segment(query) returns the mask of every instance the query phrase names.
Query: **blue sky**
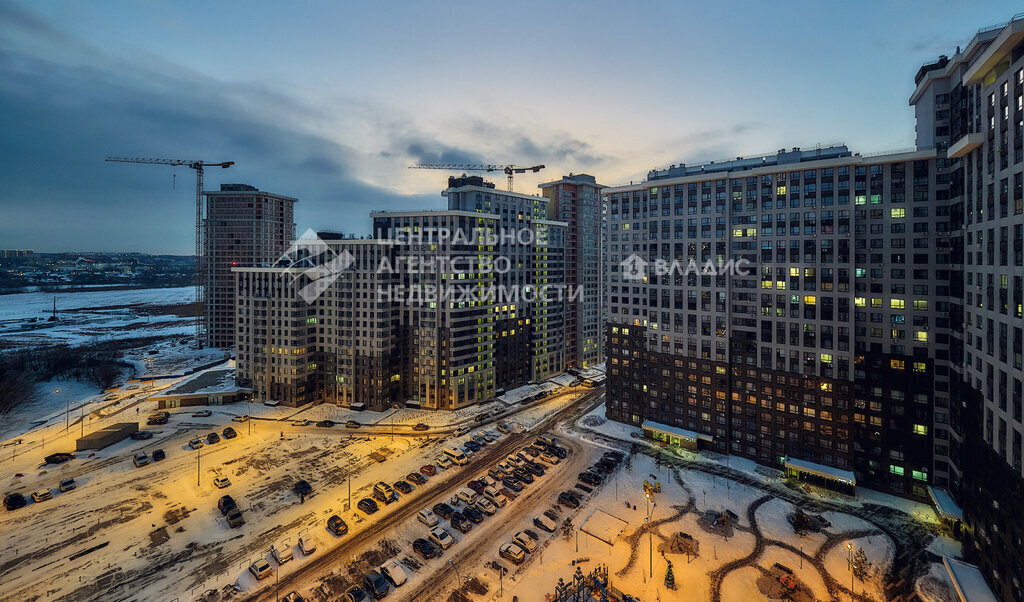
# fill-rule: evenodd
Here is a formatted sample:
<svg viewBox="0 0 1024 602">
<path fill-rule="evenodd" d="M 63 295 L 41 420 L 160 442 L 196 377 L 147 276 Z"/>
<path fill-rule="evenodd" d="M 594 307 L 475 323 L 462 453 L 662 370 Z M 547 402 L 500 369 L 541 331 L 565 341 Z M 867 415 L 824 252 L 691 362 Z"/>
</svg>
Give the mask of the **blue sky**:
<svg viewBox="0 0 1024 602">
<path fill-rule="evenodd" d="M 103 163 L 104 155 L 125 155 L 236 161 L 236 167 L 207 175 L 208 188 L 239 181 L 298 198 L 296 226 L 367 233 L 370 209 L 438 208 L 448 173 L 406 169 L 418 160 L 546 164 L 547 170 L 517 179 L 517 190 L 536 193 L 536 184 L 569 172 L 588 172 L 609 186 L 641 179 L 650 168 L 839 141 L 862 153 L 910 147 L 914 138 L 913 114 L 907 104 L 917 67 L 968 42 L 978 28 L 1008 20 L 1021 7 L 1011 2 L 533 2 L 505 3 L 471 2 L 288 3 L 159 1 L 28 3 L 0 0 L 0 208 L 0 246 L 50 251 L 95 250 L 189 253 L 193 246 L 193 175 L 188 169 Z"/>
</svg>

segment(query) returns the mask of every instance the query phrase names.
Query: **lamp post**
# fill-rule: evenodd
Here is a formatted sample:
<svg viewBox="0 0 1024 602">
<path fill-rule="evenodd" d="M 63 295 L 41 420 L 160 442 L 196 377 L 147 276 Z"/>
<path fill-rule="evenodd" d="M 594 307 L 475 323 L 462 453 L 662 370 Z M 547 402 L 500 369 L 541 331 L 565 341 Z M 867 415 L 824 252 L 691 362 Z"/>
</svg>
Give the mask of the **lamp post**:
<svg viewBox="0 0 1024 602">
<path fill-rule="evenodd" d="M 851 602 L 855 601 L 854 582 L 854 570 L 853 549 L 853 545 L 852 541 L 848 541 L 846 545 L 849 555 L 849 560 L 848 558 L 851 574 Z"/>
<path fill-rule="evenodd" d="M 197 449 L 197 487 L 201 487 L 201 455 L 202 443 L 200 439 L 200 445 Z"/>
<path fill-rule="evenodd" d="M 70 392 L 74 385 L 69 385 L 64 391 L 66 399 L 66 426 L 65 431 L 67 435 L 69 428 L 70 397 Z M 58 395 L 63 391 L 60 387 L 54 390 L 55 395 Z"/>
<path fill-rule="evenodd" d="M 454 560 L 448 560 L 448 565 L 452 567 L 455 571 L 457 575 L 457 591 L 461 591 L 461 587 L 462 581 L 461 575 L 453 561 Z"/>
</svg>

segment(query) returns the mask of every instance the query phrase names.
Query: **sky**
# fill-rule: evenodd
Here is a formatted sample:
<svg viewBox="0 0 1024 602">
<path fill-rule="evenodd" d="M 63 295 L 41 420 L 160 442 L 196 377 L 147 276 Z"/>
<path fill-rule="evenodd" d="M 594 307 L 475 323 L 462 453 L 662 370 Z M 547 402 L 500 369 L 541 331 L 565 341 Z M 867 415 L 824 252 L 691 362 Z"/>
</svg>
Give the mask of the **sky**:
<svg viewBox="0 0 1024 602">
<path fill-rule="evenodd" d="M 407 169 L 418 162 L 466 162 L 548 166 L 516 179 L 516 191 L 538 194 L 537 184 L 571 173 L 590 173 L 607 186 L 642 180 L 651 168 L 767 153 L 783 148 L 840 142 L 863 154 L 914 146 L 913 112 L 907 103 L 918 67 L 967 44 L 979 28 L 1008 21 L 1021 7 L 1010 1 L 781 2 L 421 2 L 210 2 L 143 0 L 21 2 L 0 0 L 0 248 L 30 248 L 40 252 L 109 251 L 191 254 L 194 248 L 194 172 L 188 168 L 103 162 L 107 155 L 236 162 L 229 170 L 207 170 L 206 189 L 239 182 L 298 198 L 295 227 L 368 234 L 370 210 L 441 208 L 449 172 Z"/>
</svg>

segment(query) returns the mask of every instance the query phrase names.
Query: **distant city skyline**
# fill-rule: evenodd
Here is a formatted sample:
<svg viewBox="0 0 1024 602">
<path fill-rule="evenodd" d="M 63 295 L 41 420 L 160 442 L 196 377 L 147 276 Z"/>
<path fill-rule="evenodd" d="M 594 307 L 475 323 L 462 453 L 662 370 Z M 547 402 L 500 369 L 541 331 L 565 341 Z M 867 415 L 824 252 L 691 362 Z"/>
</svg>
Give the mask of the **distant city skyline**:
<svg viewBox="0 0 1024 602">
<path fill-rule="evenodd" d="M 0 0 L 0 146 L 3 219 L 0 223 L 1 246 L 46 252 L 103 251 L 192 254 L 194 173 L 189 169 L 103 163 L 107 154 L 236 161 L 234 168 L 208 174 L 207 190 L 235 181 L 297 198 L 296 226 L 369 233 L 368 210 L 440 208 L 448 172 L 406 169 L 417 161 L 545 163 L 546 171 L 517 178 L 517 191 L 538 194 L 537 184 L 574 172 L 588 172 L 610 186 L 641 180 L 650 168 L 838 141 L 863 154 L 913 146 L 913 112 L 907 104 L 917 67 L 968 42 L 979 26 L 1007 21 L 1020 7 L 1009 2 L 864 4 L 854 5 L 727 3 L 689 5 L 655 2 L 628 14 L 616 3 L 522 3 L 513 10 L 501 5 L 400 3 L 350 6 L 325 2 L 298 12 L 285 5 L 154 3 L 98 5 L 61 1 L 37 5 Z"/>
</svg>

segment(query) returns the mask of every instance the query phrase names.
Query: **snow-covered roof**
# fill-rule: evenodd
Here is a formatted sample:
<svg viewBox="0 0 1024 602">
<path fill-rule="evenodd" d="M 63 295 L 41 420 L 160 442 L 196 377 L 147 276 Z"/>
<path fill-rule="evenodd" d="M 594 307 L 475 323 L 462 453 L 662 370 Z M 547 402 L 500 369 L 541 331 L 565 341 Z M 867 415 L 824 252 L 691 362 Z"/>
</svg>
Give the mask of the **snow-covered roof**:
<svg viewBox="0 0 1024 602">
<path fill-rule="evenodd" d="M 689 440 L 694 441 L 701 439 L 708 441 L 713 441 L 713 436 L 684 429 L 677 427 L 664 424 L 649 420 L 645 420 L 641 425 L 642 429 L 657 431 L 665 434 L 672 435 Z"/>
<path fill-rule="evenodd" d="M 963 511 L 956 503 L 945 489 L 939 489 L 929 486 L 928 491 L 938 514 L 945 518 L 963 521 Z"/>
<path fill-rule="evenodd" d="M 997 602 L 997 598 L 992 592 L 978 567 L 943 555 L 943 562 L 948 572 L 951 581 L 957 593 L 958 599 L 962 602 Z"/>
<path fill-rule="evenodd" d="M 791 458 L 787 458 L 785 464 L 786 468 L 795 468 L 801 471 L 813 474 L 828 479 L 841 481 L 852 485 L 856 485 L 856 478 L 854 472 L 824 465 L 808 461 Z"/>
<path fill-rule="evenodd" d="M 236 386 L 234 379 L 234 368 L 202 371 L 183 381 L 172 389 L 150 397 L 154 400 L 168 399 L 178 397 L 226 394 L 246 391 L 250 389 Z"/>
</svg>

